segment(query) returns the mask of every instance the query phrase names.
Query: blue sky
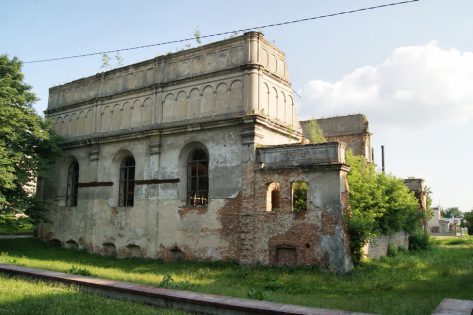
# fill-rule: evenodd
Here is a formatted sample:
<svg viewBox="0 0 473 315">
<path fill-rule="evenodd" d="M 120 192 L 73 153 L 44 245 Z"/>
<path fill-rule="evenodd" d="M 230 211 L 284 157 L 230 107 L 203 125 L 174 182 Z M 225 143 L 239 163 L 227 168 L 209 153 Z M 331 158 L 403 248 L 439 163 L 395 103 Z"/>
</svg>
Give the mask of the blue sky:
<svg viewBox="0 0 473 315">
<path fill-rule="evenodd" d="M 301 118 L 320 117 L 362 112 L 367 115 L 370 122 L 376 158 L 379 163 L 380 145 L 385 145 L 387 170 L 400 177 L 415 176 L 424 178 L 433 191 L 434 203 L 444 207 L 457 206 L 464 211 L 473 210 L 473 170 L 469 167 L 473 154 L 472 138 L 473 131 L 473 4 L 471 0 L 423 0 L 414 3 L 262 30 L 267 38 L 286 52 L 293 89 L 302 97 L 296 97 Z M 197 28 L 203 35 L 378 5 L 394 1 L 363 0 L 301 1 L 124 1 L 6 1 L 0 3 L 0 53 L 16 56 L 25 61 L 130 47 L 190 37 Z M 38 64 L 25 64 L 23 68 L 27 81 L 41 100 L 35 107 L 41 113 L 46 107 L 49 87 L 101 72 L 101 55 L 84 58 Z M 184 48 L 184 43 L 120 53 L 126 65 Z"/>
</svg>

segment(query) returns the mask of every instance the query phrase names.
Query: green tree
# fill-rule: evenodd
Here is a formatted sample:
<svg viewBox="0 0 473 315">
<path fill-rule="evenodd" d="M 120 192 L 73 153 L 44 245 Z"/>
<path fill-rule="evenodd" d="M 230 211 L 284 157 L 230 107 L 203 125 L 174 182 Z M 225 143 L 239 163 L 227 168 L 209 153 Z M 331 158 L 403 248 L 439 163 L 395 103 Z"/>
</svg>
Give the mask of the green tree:
<svg viewBox="0 0 473 315">
<path fill-rule="evenodd" d="M 468 233 L 469 235 L 473 235 L 473 209 L 469 212 L 465 212 L 464 215 L 461 225 L 462 227 L 466 227 L 468 229 Z"/>
<path fill-rule="evenodd" d="M 451 207 L 444 210 L 443 209 L 441 213 L 443 218 L 459 218 L 463 217 L 463 215 L 461 211 L 460 211 L 458 207 Z"/>
<path fill-rule="evenodd" d="M 38 115 L 31 105 L 38 99 L 31 91 L 31 87 L 23 82 L 23 75 L 21 71 L 21 62 L 16 58 L 11 59 L 6 55 L 0 55 L 0 215 L 19 213 L 25 213 L 34 219 L 39 219 L 41 207 L 28 188 L 35 182 L 38 176 L 45 176 L 48 170 L 55 162 L 56 158 L 60 152 L 59 145 L 59 137 L 51 131 L 50 124 Z"/>
<path fill-rule="evenodd" d="M 402 180 L 393 176 L 376 172 L 375 167 L 373 163 L 369 163 L 361 156 L 354 156 L 350 149 L 346 155 L 346 162 L 351 168 L 348 175 L 349 193 L 349 204 L 350 208 L 347 214 L 346 219 L 351 238 L 351 248 L 354 261 L 359 262 L 362 257 L 362 247 L 373 237 L 382 234 L 391 234 L 403 230 L 409 232 L 415 232 L 419 227 L 419 220 L 421 215 L 418 203 L 413 193 L 407 188 Z"/>
<path fill-rule="evenodd" d="M 424 218 L 426 223 L 427 222 L 431 219 L 432 219 L 434 215 L 431 205 L 432 207 L 432 189 L 428 186 L 425 187 L 426 201 L 426 208 L 424 214 Z"/>
<path fill-rule="evenodd" d="M 311 118 L 313 119 L 309 120 L 305 127 L 306 128 L 307 136 L 311 144 L 312 143 L 320 143 L 325 142 L 327 141 L 323 133 L 323 131 L 318 124 L 315 118 Z"/>
<path fill-rule="evenodd" d="M 409 232 L 414 232 L 419 226 L 419 220 L 422 215 L 419 208 L 419 204 L 413 192 L 411 192 L 405 184 L 403 180 L 391 175 L 387 175 L 383 173 L 377 173 L 377 182 L 383 196 L 382 203 L 385 210 L 384 215 L 379 218 L 378 225 L 379 231 L 383 234 L 391 234 L 403 230 Z"/>
</svg>

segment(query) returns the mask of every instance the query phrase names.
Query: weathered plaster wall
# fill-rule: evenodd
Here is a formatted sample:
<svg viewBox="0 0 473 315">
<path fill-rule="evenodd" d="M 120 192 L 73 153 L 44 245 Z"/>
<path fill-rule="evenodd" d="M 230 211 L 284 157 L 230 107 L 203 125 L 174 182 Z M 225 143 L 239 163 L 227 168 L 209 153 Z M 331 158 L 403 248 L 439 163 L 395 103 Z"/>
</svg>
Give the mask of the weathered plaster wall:
<svg viewBox="0 0 473 315">
<path fill-rule="evenodd" d="M 389 246 L 391 245 L 397 248 L 401 247 L 407 250 L 409 244 L 408 240 L 409 238 L 406 232 L 401 231 L 390 235 L 381 235 L 373 239 L 367 244 L 363 247 L 362 251 L 363 251 L 365 257 L 372 259 L 378 259 L 387 255 Z"/>
<path fill-rule="evenodd" d="M 287 63 L 282 52 L 264 39 L 260 33 L 252 32 L 238 37 L 157 58 L 95 75 L 52 88 L 51 87 L 47 113 L 57 133 L 65 137 L 86 137 L 93 134 L 104 134 L 131 130 L 155 128 L 167 124 L 186 123 L 190 120 L 205 120 L 233 116 L 240 116 L 245 113 L 257 113 L 268 116 L 284 124 L 294 125 L 296 131 L 300 130 L 291 89 L 287 76 Z"/>
<path fill-rule="evenodd" d="M 352 266 L 348 248 L 348 239 L 343 222 L 347 193 L 346 174 L 348 169 L 344 164 L 344 144 L 334 143 L 301 146 L 302 136 L 294 107 L 284 54 L 257 33 L 251 32 L 239 37 L 165 56 L 79 80 L 51 89 L 47 117 L 52 119 L 58 132 L 65 137 L 64 156 L 42 189 L 49 208 L 50 222 L 41 225 L 39 233 L 41 237 L 68 247 L 84 248 L 93 252 L 121 257 L 149 257 L 166 259 L 235 260 L 245 263 L 304 265 L 313 263 L 335 271 L 348 271 Z M 191 206 L 187 201 L 188 156 L 197 148 L 208 153 L 209 203 L 205 206 Z M 120 163 L 130 154 L 135 160 L 134 205 L 127 207 L 119 207 Z M 304 213 L 293 213 L 291 182 L 303 179 L 309 183 L 308 208 Z M 79 165 L 78 204 L 73 207 L 66 206 L 68 167 L 75 159 Z M 275 180 L 281 183 L 281 211 L 267 212 L 267 183 Z"/>
<path fill-rule="evenodd" d="M 236 260 L 246 263 L 305 265 L 315 264 L 334 271 L 348 271 L 352 266 L 349 252 L 348 237 L 343 221 L 347 195 L 346 174 L 348 170 L 344 165 L 344 146 L 338 143 L 275 146 L 258 149 L 252 159 L 244 161 L 246 146 L 241 144 L 241 128 L 228 126 L 216 134 L 213 130 L 162 136 L 158 151 L 156 138 L 122 142 L 114 142 L 72 149 L 59 165 L 53 181 L 46 189 L 57 204 L 50 211 L 51 224 L 42 224 L 40 233 L 44 238 L 58 240 L 65 246 L 68 241 L 94 252 L 122 257 L 157 257 L 165 259 Z M 208 207 L 194 207 L 186 205 L 184 165 L 183 158 L 196 144 L 207 149 L 209 153 L 209 201 Z M 179 182 L 135 186 L 135 203 L 133 207 L 118 207 L 118 161 L 129 152 L 136 158 L 136 180 L 165 179 L 179 179 Z M 109 183 L 105 186 L 80 187 L 77 207 L 64 206 L 68 162 L 77 159 L 81 169 L 80 183 Z M 307 211 L 295 214 L 292 208 L 292 182 L 301 180 L 309 184 Z M 280 208 L 276 211 L 266 212 L 268 183 L 277 182 L 280 188 Z"/>
<path fill-rule="evenodd" d="M 64 241 L 71 239 L 84 247 L 96 252 L 103 252 L 103 244 L 115 244 L 119 256 L 127 256 L 127 246 L 133 245 L 140 246 L 142 256 L 168 258 L 170 249 L 180 248 L 186 258 L 207 259 L 237 259 L 235 249 L 229 250 L 229 243 L 235 243 L 239 233 L 229 233 L 223 230 L 222 221 L 228 220 L 227 216 L 235 216 L 236 209 L 231 203 L 238 203 L 241 181 L 240 173 L 241 151 L 240 128 L 235 127 L 221 129 L 218 134 L 213 130 L 173 135 L 163 135 L 157 153 L 155 142 L 145 139 L 129 141 L 106 143 L 99 146 L 89 146 L 87 150 L 82 147 L 68 151 L 68 156 L 58 163 L 58 171 L 54 176 L 54 182 L 46 189 L 57 202 L 54 211 L 50 211 L 53 224 L 44 225 L 41 233 L 50 239 L 55 238 Z M 186 184 L 185 175 L 187 163 L 187 154 L 197 144 L 207 149 L 209 153 L 209 207 L 186 207 Z M 164 179 L 181 179 L 176 183 L 135 185 L 135 203 L 133 207 L 118 207 L 118 175 L 119 164 L 123 157 L 130 152 L 136 159 L 136 180 Z M 73 158 L 78 160 L 80 168 L 79 183 L 109 183 L 109 186 L 95 187 L 79 187 L 78 207 L 65 207 L 67 168 Z M 150 154 L 150 143 L 155 152 Z"/>
<path fill-rule="evenodd" d="M 367 118 L 361 114 L 352 114 L 354 115 L 339 116 L 324 118 L 320 118 L 316 121 L 328 136 L 333 136 L 351 134 L 357 134 L 369 131 Z"/>
</svg>

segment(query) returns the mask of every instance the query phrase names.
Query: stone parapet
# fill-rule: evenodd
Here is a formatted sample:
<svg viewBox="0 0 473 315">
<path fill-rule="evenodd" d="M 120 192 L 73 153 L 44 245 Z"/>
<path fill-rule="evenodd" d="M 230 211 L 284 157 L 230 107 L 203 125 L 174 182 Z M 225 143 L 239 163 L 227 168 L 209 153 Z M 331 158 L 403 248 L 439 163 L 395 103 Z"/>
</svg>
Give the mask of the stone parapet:
<svg viewBox="0 0 473 315">
<path fill-rule="evenodd" d="M 92 100 L 101 97 L 113 96 L 118 93 L 123 93 L 157 85 L 176 84 L 176 81 L 190 79 L 230 69 L 239 70 L 243 66 L 261 67 L 268 73 L 288 83 L 287 65 L 284 53 L 264 38 L 260 32 L 249 32 L 244 35 L 194 48 L 159 56 L 155 58 L 83 78 L 61 85 L 50 88 L 48 110 L 69 105 Z"/>
<path fill-rule="evenodd" d="M 284 168 L 310 166 L 334 165 L 345 164 L 345 144 L 337 142 L 327 142 L 327 143 L 303 145 L 299 144 L 271 146 L 269 146 L 257 149 L 257 162 L 261 164 L 262 169 Z"/>
<path fill-rule="evenodd" d="M 283 53 L 257 32 L 249 32 L 244 35 L 191 49 L 185 50 L 87 77 L 50 89 L 48 108 L 45 113 L 52 123 L 56 132 L 65 138 L 80 137 L 94 137 L 93 135 L 120 131 L 124 132 L 138 130 L 144 128 L 160 128 L 170 124 L 181 123 L 190 124 L 203 121 L 211 121 L 254 114 L 265 116 L 298 132 L 300 128 L 296 114 L 294 101 L 290 84 L 288 80 L 286 59 Z"/>
</svg>

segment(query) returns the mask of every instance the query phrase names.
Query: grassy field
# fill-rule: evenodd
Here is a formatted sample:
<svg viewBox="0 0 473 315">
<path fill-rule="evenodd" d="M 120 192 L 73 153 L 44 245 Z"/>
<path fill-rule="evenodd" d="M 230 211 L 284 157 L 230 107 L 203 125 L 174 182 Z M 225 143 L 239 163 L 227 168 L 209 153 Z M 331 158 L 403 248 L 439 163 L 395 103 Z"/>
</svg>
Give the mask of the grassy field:
<svg viewBox="0 0 473 315">
<path fill-rule="evenodd" d="M 15 234 L 13 235 L 24 234 L 33 234 L 33 225 L 29 218 L 22 218 L 16 219 L 14 215 L 0 215 L 0 235 L 8 234 L 10 235 Z"/>
<path fill-rule="evenodd" d="M 301 268 L 297 269 L 262 267 L 250 268 L 231 263 L 200 263 L 192 262 L 164 263 L 160 261 L 141 259 L 116 259 L 88 254 L 84 252 L 51 247 L 47 244 L 33 239 L 9 240 L 0 240 L 0 262 L 73 273 L 88 274 L 99 277 L 157 286 L 181 289 L 310 306 L 382 314 L 430 314 L 443 298 L 473 299 L 473 237 L 458 239 L 442 239 L 430 250 L 419 252 L 401 252 L 396 256 L 363 263 L 348 274 L 336 274 L 320 271 L 313 268 Z"/>
<path fill-rule="evenodd" d="M 10 277 L 0 274 L 0 314 L 46 314 L 50 315 L 69 314 L 79 315 L 86 314 L 108 314 L 112 315 L 123 314 L 157 314 L 176 315 L 185 313 L 170 310 L 160 309 L 134 303 L 114 300 L 92 294 L 82 292 L 74 287 L 31 280 L 26 280 L 23 278 Z"/>
</svg>

